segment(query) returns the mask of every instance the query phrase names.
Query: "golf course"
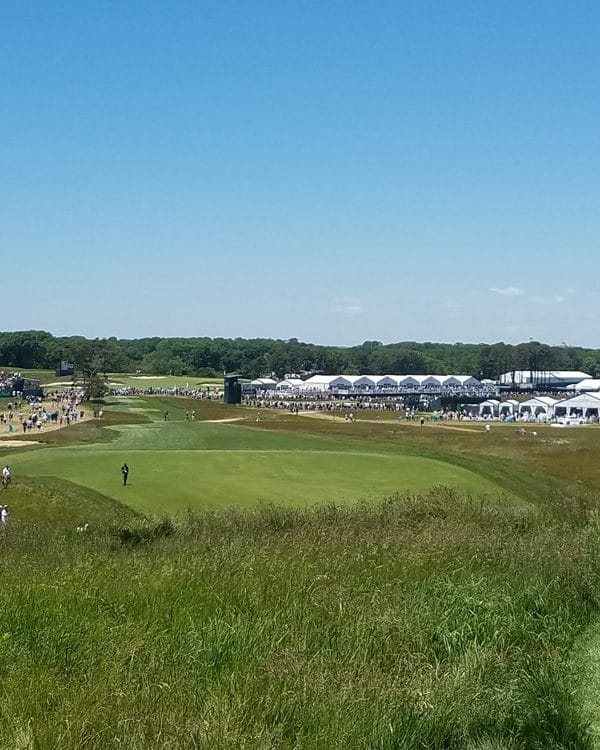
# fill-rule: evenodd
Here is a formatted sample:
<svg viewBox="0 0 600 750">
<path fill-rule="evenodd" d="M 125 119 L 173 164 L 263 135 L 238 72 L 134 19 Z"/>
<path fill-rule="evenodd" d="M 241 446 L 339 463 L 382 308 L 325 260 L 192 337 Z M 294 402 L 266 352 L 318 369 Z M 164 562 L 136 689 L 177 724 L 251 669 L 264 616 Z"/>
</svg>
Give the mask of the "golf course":
<svg viewBox="0 0 600 750">
<path fill-rule="evenodd" d="M 304 434 L 300 431 L 278 432 L 257 429 L 251 418 L 239 417 L 237 422 L 186 421 L 177 405 L 170 407 L 170 419 L 166 421 L 151 399 L 116 400 L 109 408 L 131 408 L 147 420 L 140 424 L 107 427 L 109 438 L 105 443 L 49 447 L 12 455 L 11 464 L 16 475 L 57 477 L 94 490 L 147 514 L 174 514 L 189 509 L 195 510 L 227 506 L 248 507 L 262 502 L 303 506 L 330 502 L 343 504 L 364 500 L 373 500 L 398 492 L 418 492 L 440 484 L 472 493 L 493 493 L 499 488 L 481 475 L 448 462 L 406 453 L 373 443 L 361 446 L 354 440 Z M 128 463 L 131 472 L 127 488 L 122 486 L 119 468 L 124 460 Z"/>
<path fill-rule="evenodd" d="M 363 411 L 353 423 L 340 414 L 299 414 L 162 395 L 106 396 L 99 415 L 62 428 L 22 435 L 3 433 L 0 455 L 12 468 L 13 483 L 2 493 L 11 510 L 11 523 L 0 535 L 6 582 L 0 589 L 0 746 L 24 748 L 234 748 L 304 750 L 360 748 L 587 749 L 597 746 L 600 561 L 599 430 L 594 426 L 560 431 L 543 425 L 521 436 L 512 426 L 497 424 L 487 433 L 480 424 L 423 424 Z M 122 483 L 122 463 L 130 466 L 127 484 Z"/>
</svg>

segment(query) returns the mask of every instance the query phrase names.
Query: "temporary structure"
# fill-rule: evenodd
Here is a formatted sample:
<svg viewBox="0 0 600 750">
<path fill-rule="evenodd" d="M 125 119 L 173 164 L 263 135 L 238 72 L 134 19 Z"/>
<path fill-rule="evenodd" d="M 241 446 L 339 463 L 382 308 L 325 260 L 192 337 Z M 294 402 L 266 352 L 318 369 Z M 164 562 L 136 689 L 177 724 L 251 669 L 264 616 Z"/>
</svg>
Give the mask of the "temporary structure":
<svg viewBox="0 0 600 750">
<path fill-rule="evenodd" d="M 580 416 L 585 418 L 590 417 L 600 417 L 600 394 L 591 392 L 581 394 L 558 402 L 555 406 L 555 416 Z"/>
<path fill-rule="evenodd" d="M 498 416 L 498 412 L 500 404 L 499 400 L 493 399 L 489 399 L 484 401 L 479 404 L 479 416 L 484 416 L 494 417 Z"/>
<path fill-rule="evenodd" d="M 519 416 L 531 416 L 535 417 L 542 416 L 551 417 L 554 413 L 554 408 L 558 401 L 559 400 L 549 397 L 542 396 L 538 397 L 533 397 L 525 401 L 519 402 L 518 411 Z"/>
<path fill-rule="evenodd" d="M 501 402 L 499 406 L 498 412 L 500 417 L 513 416 L 518 410 L 519 402 L 515 399 L 508 399 Z"/>
<path fill-rule="evenodd" d="M 277 385 L 277 381 L 271 378 L 256 378 L 250 382 L 250 385 L 258 389 L 274 389 Z"/>
</svg>

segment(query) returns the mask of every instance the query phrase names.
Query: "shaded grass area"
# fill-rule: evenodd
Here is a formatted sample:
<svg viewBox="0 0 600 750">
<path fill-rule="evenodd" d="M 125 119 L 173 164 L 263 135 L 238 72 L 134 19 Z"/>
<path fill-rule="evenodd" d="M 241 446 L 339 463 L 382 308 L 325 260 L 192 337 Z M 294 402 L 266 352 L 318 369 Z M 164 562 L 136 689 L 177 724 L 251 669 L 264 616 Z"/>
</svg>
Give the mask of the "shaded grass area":
<svg viewBox="0 0 600 750">
<path fill-rule="evenodd" d="M 273 748 L 309 750 L 359 748 L 491 748 L 589 748 L 586 727 L 573 700 L 574 676 L 567 658 L 573 642 L 597 611 L 600 569 L 598 527 L 590 519 L 596 499 L 550 497 L 544 509 L 530 505 L 508 506 L 503 502 L 476 503 L 442 487 L 424 495 L 392 497 L 370 506 L 319 506 L 306 510 L 267 506 L 252 511 L 193 514 L 180 524 L 150 522 L 130 517 L 114 525 L 114 509 L 96 497 L 108 523 L 98 519 L 87 536 L 40 523 L 16 524 L 0 537 L 0 547 L 6 569 L 19 572 L 0 587 L 1 634 L 0 665 L 0 746 L 47 748 Z M 76 493 L 60 501 L 65 505 L 81 502 Z M 60 486 L 45 485 L 48 493 L 62 493 Z"/>
<path fill-rule="evenodd" d="M 89 488 L 55 477 L 47 476 L 34 478 L 30 477 L 19 477 L 18 481 L 13 482 L 8 490 L 0 490 L 0 503 L 9 505 L 12 511 L 11 534 L 20 533 L 25 529 L 29 530 L 33 527 L 44 527 L 44 537 L 51 530 L 53 534 L 58 530 L 74 531 L 77 526 L 87 522 L 93 527 L 107 529 L 110 525 L 126 523 L 142 517 L 131 508 Z"/>
</svg>

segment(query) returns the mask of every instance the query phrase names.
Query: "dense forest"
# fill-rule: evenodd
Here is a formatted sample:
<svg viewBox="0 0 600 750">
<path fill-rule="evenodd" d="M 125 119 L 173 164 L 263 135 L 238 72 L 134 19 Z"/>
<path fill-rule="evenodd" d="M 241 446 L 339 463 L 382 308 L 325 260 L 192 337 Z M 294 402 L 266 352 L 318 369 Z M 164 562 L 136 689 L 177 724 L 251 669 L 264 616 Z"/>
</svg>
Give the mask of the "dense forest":
<svg viewBox="0 0 600 750">
<path fill-rule="evenodd" d="M 79 371 L 92 360 L 106 372 L 143 372 L 161 374 L 204 376 L 221 375 L 224 371 L 237 372 L 246 377 L 272 375 L 283 377 L 286 373 L 309 374 L 317 373 L 334 374 L 466 374 L 481 378 L 497 378 L 501 373 L 522 369 L 542 370 L 547 369 L 582 370 L 594 376 L 600 376 L 600 350 L 567 346 L 551 346 L 535 341 L 513 345 L 503 343 L 487 344 L 456 344 L 404 342 L 387 344 L 372 340 L 350 347 L 324 346 L 290 340 L 257 339 L 191 338 L 87 339 L 81 336 L 57 337 L 45 331 L 19 331 L 15 332 L 0 332 L 0 365 L 5 368 L 54 368 L 60 360 L 74 362 Z"/>
</svg>

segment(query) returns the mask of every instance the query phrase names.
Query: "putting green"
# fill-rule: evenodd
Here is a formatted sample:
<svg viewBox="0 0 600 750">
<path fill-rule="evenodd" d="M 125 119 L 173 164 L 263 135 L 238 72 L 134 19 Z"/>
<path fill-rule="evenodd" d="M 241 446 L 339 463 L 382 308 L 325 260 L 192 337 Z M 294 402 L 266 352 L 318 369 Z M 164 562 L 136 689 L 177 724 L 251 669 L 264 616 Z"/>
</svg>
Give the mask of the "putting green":
<svg viewBox="0 0 600 750">
<path fill-rule="evenodd" d="M 176 512 L 188 508 L 216 507 L 226 505 L 247 506 L 262 502 L 304 505 L 325 502 L 345 503 L 365 499 L 378 499 L 393 492 L 420 491 L 435 485 L 445 485 L 475 493 L 497 493 L 498 487 L 477 474 L 445 462 L 416 456 L 357 451 L 355 446 L 327 441 L 279 439 L 279 449 L 273 445 L 275 436 L 255 431 L 211 425 L 204 428 L 193 426 L 204 448 L 136 448 L 141 442 L 155 446 L 158 436 L 152 425 L 147 433 L 139 426 L 125 430 L 117 441 L 103 445 L 49 448 L 13 455 L 11 462 L 15 479 L 20 475 L 60 477 L 93 489 L 147 513 Z M 121 486 L 120 465 L 125 459 L 131 468 L 128 487 Z M 180 445 L 186 441 L 179 439 L 170 444 Z M 165 433 L 175 437 L 171 426 Z M 222 448 L 223 443 L 236 447 Z"/>
</svg>

